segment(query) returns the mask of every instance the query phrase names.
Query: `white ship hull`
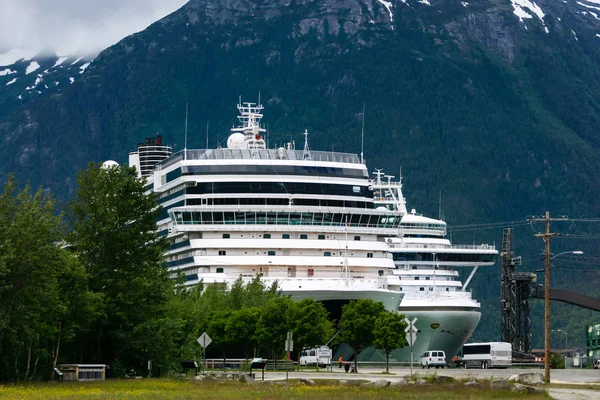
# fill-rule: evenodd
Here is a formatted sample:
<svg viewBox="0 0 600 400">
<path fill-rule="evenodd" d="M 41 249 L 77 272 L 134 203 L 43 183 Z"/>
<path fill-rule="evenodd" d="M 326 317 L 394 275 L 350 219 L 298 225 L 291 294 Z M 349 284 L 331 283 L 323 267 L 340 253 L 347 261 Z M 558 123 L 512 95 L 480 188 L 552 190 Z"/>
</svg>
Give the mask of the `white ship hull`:
<svg viewBox="0 0 600 400">
<path fill-rule="evenodd" d="M 421 354 L 429 350 L 443 350 L 447 356 L 449 360 L 453 357 L 472 334 L 479 322 L 481 315 L 480 311 L 457 311 L 438 309 L 439 310 L 421 311 L 409 311 L 404 314 L 410 319 L 417 318 L 416 326 L 419 330 L 416 340 L 413 346 L 413 354 L 414 360 L 418 360 Z M 410 347 L 405 348 L 394 352 L 391 355 L 398 361 L 410 361 Z M 404 313 L 401 306 L 399 312 Z M 434 330 L 435 324 L 440 325 Z"/>
<path fill-rule="evenodd" d="M 477 326 L 481 316 L 480 311 L 462 311 L 446 310 L 442 308 L 435 310 L 409 311 L 403 311 L 401 306 L 399 312 L 405 315 L 410 319 L 417 318 L 416 326 L 419 330 L 416 340 L 413 346 L 413 360 L 418 363 L 421 354 L 429 350 L 443 350 L 450 361 L 471 335 L 474 330 Z M 390 355 L 390 361 L 410 362 L 410 349 L 407 345 L 405 348 L 393 351 Z M 385 355 L 379 351 L 376 353 L 364 353 L 359 355 L 359 360 L 378 361 L 385 361 Z M 435 329 L 431 326 L 436 324 L 440 325 Z"/>
</svg>

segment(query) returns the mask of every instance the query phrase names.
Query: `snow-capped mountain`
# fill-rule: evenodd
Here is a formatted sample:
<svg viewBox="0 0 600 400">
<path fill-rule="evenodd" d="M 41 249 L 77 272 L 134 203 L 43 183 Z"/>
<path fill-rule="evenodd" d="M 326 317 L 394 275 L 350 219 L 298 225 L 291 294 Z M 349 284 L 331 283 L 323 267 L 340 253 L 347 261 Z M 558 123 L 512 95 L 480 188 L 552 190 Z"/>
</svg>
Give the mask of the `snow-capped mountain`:
<svg viewBox="0 0 600 400">
<path fill-rule="evenodd" d="M 0 54 L 0 117 L 14 109 L 40 97 L 50 94 L 63 91 L 79 79 L 93 60 L 94 55 L 76 56 L 59 56 L 47 51 L 31 51 L 20 49 L 11 49 Z"/>
</svg>

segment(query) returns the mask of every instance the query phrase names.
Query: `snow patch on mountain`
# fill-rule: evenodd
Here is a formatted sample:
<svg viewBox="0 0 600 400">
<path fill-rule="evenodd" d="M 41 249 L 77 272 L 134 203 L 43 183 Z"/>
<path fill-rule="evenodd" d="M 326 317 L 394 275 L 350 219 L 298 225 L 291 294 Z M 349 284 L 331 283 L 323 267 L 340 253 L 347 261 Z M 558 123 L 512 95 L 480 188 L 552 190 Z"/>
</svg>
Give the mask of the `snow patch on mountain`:
<svg viewBox="0 0 600 400">
<path fill-rule="evenodd" d="M 80 74 L 83 74 L 87 68 L 90 64 L 90 62 L 84 64 L 79 67 L 80 69 Z"/>
<path fill-rule="evenodd" d="M 53 68 L 59 66 L 70 57 L 60 57 L 51 68 Z"/>
<path fill-rule="evenodd" d="M 14 71 L 9 68 L 2 70 L 0 70 L 0 76 L 3 76 L 11 74 L 17 73 L 17 71 Z"/>
<path fill-rule="evenodd" d="M 577 4 L 587 8 L 590 9 L 592 9 L 600 11 L 600 7 L 593 6 L 585 4 L 579 1 L 577 1 Z"/>
<path fill-rule="evenodd" d="M 392 7 L 392 3 L 387 1 L 382 0 L 378 0 L 378 2 L 384 6 L 387 10 L 389 14 L 390 22 L 393 22 L 393 16 Z"/>
<path fill-rule="evenodd" d="M 534 17 L 528 12 L 535 14 L 543 23 L 543 18 L 545 17 L 545 13 L 543 11 L 535 2 L 528 0 L 510 0 L 513 7 L 513 12 L 523 23 L 523 19 L 530 19 Z M 526 8 L 529 12 L 525 11 Z"/>
<path fill-rule="evenodd" d="M 40 66 L 36 61 L 32 61 L 28 66 L 26 69 L 26 75 L 27 75 L 34 72 L 35 71 L 40 68 Z"/>
</svg>

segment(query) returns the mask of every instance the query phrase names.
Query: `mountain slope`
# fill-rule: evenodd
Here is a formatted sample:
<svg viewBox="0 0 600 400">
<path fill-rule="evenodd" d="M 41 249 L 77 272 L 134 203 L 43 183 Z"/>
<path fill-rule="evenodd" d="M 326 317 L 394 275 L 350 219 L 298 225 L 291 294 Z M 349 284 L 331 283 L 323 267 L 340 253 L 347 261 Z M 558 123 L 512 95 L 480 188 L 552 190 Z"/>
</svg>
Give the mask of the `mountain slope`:
<svg viewBox="0 0 600 400">
<path fill-rule="evenodd" d="M 0 119 L 0 177 L 14 170 L 20 180 L 51 187 L 63 200 L 73 195 L 75 171 L 93 160 L 114 159 L 122 163 L 138 141 L 158 131 L 178 149 L 182 149 L 186 101 L 190 107 L 189 147 L 204 147 L 206 126 L 208 122 L 210 147 L 224 142 L 235 119 L 238 96 L 255 101 L 261 92 L 271 145 L 285 143 L 308 128 L 313 149 L 359 152 L 363 103 L 366 109 L 365 155 L 370 168 L 381 167 L 392 173 L 402 167 L 409 207 L 437 216 L 439 193 L 443 193 L 443 210 L 449 225 L 488 221 L 512 221 L 545 211 L 579 217 L 600 215 L 600 135 L 596 132 L 600 122 L 600 36 L 600 5 L 597 0 L 568 1 L 556 0 L 481 0 L 477 1 L 427 0 L 277 0 L 271 1 L 193 0 L 178 11 L 101 53 L 68 91 L 56 92 L 14 109 Z M 473 285 L 476 298 L 493 299 L 499 292 L 496 276 L 487 275 Z M 499 242 L 502 236 L 483 233 L 461 239 Z"/>
<path fill-rule="evenodd" d="M 60 56 L 47 52 L 28 52 L 14 49 L 0 54 L 0 117 L 4 116 L 14 109 L 24 105 L 30 101 L 38 99 L 48 94 L 59 92 L 77 80 L 83 73 L 94 57 L 90 55 L 84 56 Z"/>
</svg>

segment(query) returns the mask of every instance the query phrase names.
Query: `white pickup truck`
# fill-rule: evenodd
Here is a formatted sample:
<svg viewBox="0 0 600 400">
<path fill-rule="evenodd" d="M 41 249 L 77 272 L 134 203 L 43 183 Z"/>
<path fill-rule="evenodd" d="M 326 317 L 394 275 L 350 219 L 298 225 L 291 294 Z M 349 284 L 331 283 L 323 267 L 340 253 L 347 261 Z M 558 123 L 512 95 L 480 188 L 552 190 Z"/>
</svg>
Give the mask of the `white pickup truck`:
<svg viewBox="0 0 600 400">
<path fill-rule="evenodd" d="M 329 347 L 325 346 L 318 347 L 305 349 L 302 352 L 299 362 L 301 366 L 313 365 L 326 366 L 331 365 L 332 351 Z"/>
</svg>

